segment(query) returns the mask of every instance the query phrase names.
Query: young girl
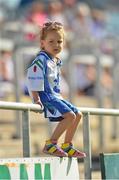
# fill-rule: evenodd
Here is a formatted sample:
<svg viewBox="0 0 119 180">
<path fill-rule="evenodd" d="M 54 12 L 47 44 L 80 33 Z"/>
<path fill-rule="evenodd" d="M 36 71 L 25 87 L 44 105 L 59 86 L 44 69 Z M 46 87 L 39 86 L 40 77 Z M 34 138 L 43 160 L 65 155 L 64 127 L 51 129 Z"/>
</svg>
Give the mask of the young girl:
<svg viewBox="0 0 119 180">
<path fill-rule="evenodd" d="M 49 22 L 44 24 L 40 33 L 40 40 L 41 50 L 34 60 L 31 65 L 28 69 L 27 77 L 28 83 L 28 89 L 34 103 L 40 105 L 44 107 L 44 113 L 46 118 L 50 118 L 48 119 L 52 122 L 60 121 L 59 122 L 52 135 L 49 140 L 47 140 L 44 147 L 43 152 L 49 154 L 56 156 L 63 157 L 74 157 L 83 158 L 86 156 L 85 153 L 81 152 L 73 147 L 72 140 L 78 125 L 82 116 L 81 112 L 74 106 L 70 103 L 68 101 L 64 100 L 60 94 L 59 80 L 60 72 L 61 61 L 58 57 L 58 55 L 61 51 L 63 49 L 64 41 L 64 30 L 62 24 L 61 24 L 57 22 Z M 57 145 L 58 140 L 60 137 L 65 131 L 65 137 L 64 142 L 61 146 L 61 147 Z"/>
</svg>

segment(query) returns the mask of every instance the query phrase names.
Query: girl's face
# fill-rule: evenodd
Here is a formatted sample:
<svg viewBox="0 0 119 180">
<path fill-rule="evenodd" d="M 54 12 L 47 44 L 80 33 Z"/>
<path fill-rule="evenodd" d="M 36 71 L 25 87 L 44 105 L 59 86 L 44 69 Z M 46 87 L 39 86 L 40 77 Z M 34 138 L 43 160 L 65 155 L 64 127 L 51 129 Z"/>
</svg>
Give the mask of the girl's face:
<svg viewBox="0 0 119 180">
<path fill-rule="evenodd" d="M 59 31 L 53 31 L 53 30 L 50 32 L 48 32 L 44 40 L 41 40 L 41 45 L 47 53 L 49 53 L 52 57 L 56 57 L 62 50 L 63 48 L 64 38 L 63 34 Z"/>
</svg>

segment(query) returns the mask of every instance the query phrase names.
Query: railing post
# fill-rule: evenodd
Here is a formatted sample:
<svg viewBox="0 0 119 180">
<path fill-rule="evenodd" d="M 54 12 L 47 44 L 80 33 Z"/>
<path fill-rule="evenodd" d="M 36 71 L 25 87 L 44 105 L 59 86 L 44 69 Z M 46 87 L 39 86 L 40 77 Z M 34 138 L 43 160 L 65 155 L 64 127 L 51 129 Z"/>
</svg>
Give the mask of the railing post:
<svg viewBox="0 0 119 180">
<path fill-rule="evenodd" d="M 20 70 L 18 62 L 20 62 L 20 59 L 17 58 L 19 58 L 17 46 L 14 47 L 16 47 L 15 50 L 13 57 L 14 69 L 14 88 L 15 100 L 16 102 L 20 102 L 20 93 L 21 95 L 20 89 L 21 85 L 20 87 L 19 71 Z M 21 126 L 20 116 L 21 118 L 20 113 L 19 111 L 15 111 L 15 123 L 16 131 L 14 135 L 16 138 L 21 138 L 21 129 L 18 127 L 22 127 Z"/>
<path fill-rule="evenodd" d="M 119 99 L 118 90 L 118 77 L 117 75 L 119 70 L 118 63 L 118 55 L 117 51 L 118 53 L 117 47 L 113 52 L 114 64 L 113 62 L 112 70 L 113 84 L 112 99 L 112 105 L 114 109 L 116 109 L 118 105 L 118 97 Z M 114 116 L 112 120 L 112 138 L 114 139 L 118 138 L 118 117 L 116 117 Z"/>
<path fill-rule="evenodd" d="M 84 150 L 86 154 L 86 158 L 84 160 L 84 172 L 85 180 L 90 179 L 91 179 L 92 164 L 91 155 L 91 144 L 90 129 L 90 122 L 89 115 L 91 114 L 87 113 L 84 113 L 83 118 L 83 136 Z"/>
<path fill-rule="evenodd" d="M 23 157 L 30 157 L 30 129 L 29 114 L 29 110 L 25 110 L 27 111 L 22 111 L 22 135 L 23 149 Z"/>
<path fill-rule="evenodd" d="M 101 76 L 102 72 L 101 59 L 101 55 L 100 51 L 96 49 L 95 55 L 96 59 L 96 73 L 97 71 L 96 80 L 96 94 L 98 106 L 99 108 L 103 107 L 104 94 L 103 89 L 101 85 Z M 104 144 L 104 140 L 103 136 L 104 138 L 103 127 L 103 118 L 100 114 L 99 119 L 99 146 L 103 148 Z"/>
</svg>

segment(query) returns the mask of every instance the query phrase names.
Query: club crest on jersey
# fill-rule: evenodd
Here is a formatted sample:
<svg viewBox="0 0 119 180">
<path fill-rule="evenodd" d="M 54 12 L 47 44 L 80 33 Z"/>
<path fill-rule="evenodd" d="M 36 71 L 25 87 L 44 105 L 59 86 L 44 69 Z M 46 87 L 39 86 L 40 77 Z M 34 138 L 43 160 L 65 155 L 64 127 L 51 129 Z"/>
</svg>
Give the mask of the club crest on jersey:
<svg viewBox="0 0 119 180">
<path fill-rule="evenodd" d="M 37 71 L 37 67 L 36 64 L 33 68 L 33 72 L 36 72 Z"/>
</svg>

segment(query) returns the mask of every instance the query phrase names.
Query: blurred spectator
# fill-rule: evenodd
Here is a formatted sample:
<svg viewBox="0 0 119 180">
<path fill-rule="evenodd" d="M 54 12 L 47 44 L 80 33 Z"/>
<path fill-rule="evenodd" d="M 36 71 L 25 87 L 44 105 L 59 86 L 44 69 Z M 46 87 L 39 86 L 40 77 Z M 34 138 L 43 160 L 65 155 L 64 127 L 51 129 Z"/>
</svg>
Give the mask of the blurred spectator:
<svg viewBox="0 0 119 180">
<path fill-rule="evenodd" d="M 12 82 L 14 77 L 13 60 L 12 62 L 12 52 L 8 51 L 4 51 L 6 50 L 2 51 L 1 50 L 0 65 L 0 77 L 1 81 L 5 81 Z"/>
<path fill-rule="evenodd" d="M 47 19 L 47 15 L 45 10 L 45 6 L 43 2 L 37 1 L 38 2 L 34 2 L 31 7 L 30 11 L 28 13 L 27 22 L 32 23 L 35 25 L 40 26 L 44 25 L 43 24 Z"/>
<path fill-rule="evenodd" d="M 75 0 L 63 0 L 64 12 L 64 13 L 69 25 L 73 22 L 71 21 L 74 21 L 75 17 L 75 13 L 77 5 L 77 2 L 79 1 Z"/>
<path fill-rule="evenodd" d="M 52 21 L 57 21 L 63 24 L 64 27 L 66 28 L 68 24 L 67 23 L 66 16 L 65 18 L 64 12 L 64 8 L 62 2 L 58 1 L 51 1 L 49 4 L 48 12 L 49 16 L 49 19 Z"/>
<path fill-rule="evenodd" d="M 98 40 L 100 40 L 105 37 L 106 33 L 106 23 L 107 23 L 106 19 L 107 21 L 106 16 L 106 12 L 103 10 L 96 9 L 92 9 L 92 10 L 91 12 L 93 21 L 92 22 L 92 29 L 91 27 L 92 32 L 92 36 Z"/>
<path fill-rule="evenodd" d="M 77 64 L 76 67 L 76 79 L 75 79 L 77 83 L 76 86 L 78 95 L 86 95 L 93 96 L 94 94 L 95 82 L 96 78 L 95 80 L 96 76 L 95 67 L 94 65 L 85 65 Z"/>
<path fill-rule="evenodd" d="M 84 3 L 78 3 L 77 5 L 75 18 L 74 19 L 71 24 L 72 24 L 72 30 L 74 33 L 75 39 L 79 40 L 89 38 L 91 35 L 91 29 L 92 21 L 90 11 L 90 9 L 88 5 Z"/>
<path fill-rule="evenodd" d="M 101 76 L 102 76 L 101 80 L 101 84 L 104 90 L 104 95 L 108 96 L 111 95 L 112 91 L 113 82 L 111 74 L 110 70 L 111 71 L 112 70 L 108 67 L 105 67 Z"/>
<path fill-rule="evenodd" d="M 72 43 L 71 46 L 72 50 L 71 48 L 73 54 L 82 54 L 91 53 L 92 48 L 91 43 L 90 44 L 92 38 L 91 29 L 92 24 L 91 11 L 89 6 L 85 3 L 77 3 L 76 11 L 74 20 L 71 23 L 71 28 L 73 33 L 72 40 L 76 43 Z M 83 94 L 86 95 L 94 95 L 95 76 L 95 69 L 93 65 L 89 65 L 81 64 L 77 63 L 76 66 L 75 76 L 76 80 L 76 88 L 79 95 Z"/>
<path fill-rule="evenodd" d="M 0 88 L 1 86 L 0 91 L 0 97 L 3 97 L 7 95 L 12 92 L 13 94 L 13 86 L 14 70 L 12 58 L 12 52 L 7 50 L 2 50 L 0 54 L 1 54 L 0 59 Z"/>
<path fill-rule="evenodd" d="M 40 25 L 41 27 L 45 21 L 46 22 L 48 18 L 45 8 L 45 6 L 43 2 L 39 2 L 37 1 L 33 3 L 31 7 L 31 8 L 27 14 L 26 20 L 25 20 L 26 22 L 25 23 L 30 25 L 30 24 L 34 26 L 34 30 L 36 27 L 40 29 Z M 26 39 L 29 40 L 35 40 L 37 37 L 37 35 L 35 31 L 34 32 L 32 31 L 33 32 L 28 32 L 26 35 Z"/>
</svg>

